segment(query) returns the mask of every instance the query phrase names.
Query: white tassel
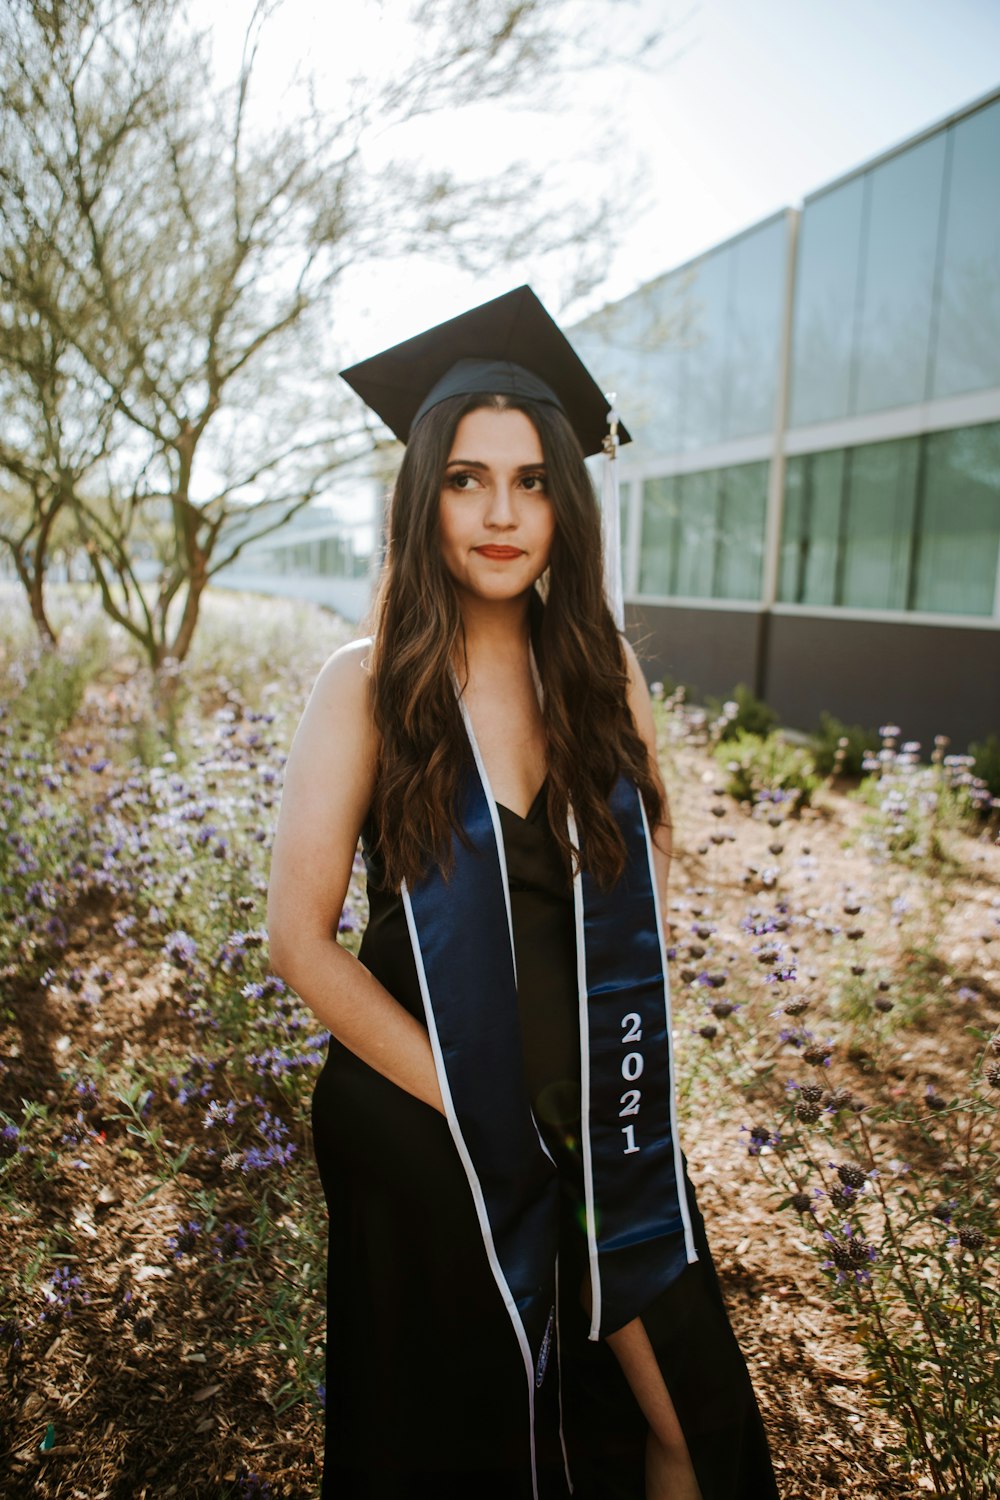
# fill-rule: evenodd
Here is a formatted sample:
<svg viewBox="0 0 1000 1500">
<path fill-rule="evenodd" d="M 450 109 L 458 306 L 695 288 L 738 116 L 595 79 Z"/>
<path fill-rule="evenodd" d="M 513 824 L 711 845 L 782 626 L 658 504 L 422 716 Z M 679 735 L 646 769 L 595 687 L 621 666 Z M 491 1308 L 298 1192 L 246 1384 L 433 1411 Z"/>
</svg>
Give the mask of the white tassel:
<svg viewBox="0 0 1000 1500">
<path fill-rule="evenodd" d="M 608 414 L 609 432 L 604 439 L 604 461 L 602 491 L 602 523 L 605 591 L 609 608 L 619 631 L 624 629 L 624 606 L 620 538 L 620 497 L 618 471 L 618 414 L 614 407 L 615 393 L 608 393 L 611 409 Z"/>
</svg>

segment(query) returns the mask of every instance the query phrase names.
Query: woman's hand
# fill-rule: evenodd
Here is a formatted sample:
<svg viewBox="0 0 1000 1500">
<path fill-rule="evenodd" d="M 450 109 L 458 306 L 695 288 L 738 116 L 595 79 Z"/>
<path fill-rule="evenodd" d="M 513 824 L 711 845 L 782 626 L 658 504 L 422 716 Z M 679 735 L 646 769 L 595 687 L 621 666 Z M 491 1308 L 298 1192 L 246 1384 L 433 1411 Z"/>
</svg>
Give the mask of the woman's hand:
<svg viewBox="0 0 1000 1500">
<path fill-rule="evenodd" d="M 362 823 L 372 800 L 377 746 L 366 657 L 370 642 L 360 641 L 336 651 L 321 670 L 295 734 L 288 760 L 272 858 L 268 896 L 268 928 L 271 970 L 286 980 L 337 1039 L 395 1084 L 443 1113 L 443 1104 L 427 1032 L 336 939 Z"/>
</svg>

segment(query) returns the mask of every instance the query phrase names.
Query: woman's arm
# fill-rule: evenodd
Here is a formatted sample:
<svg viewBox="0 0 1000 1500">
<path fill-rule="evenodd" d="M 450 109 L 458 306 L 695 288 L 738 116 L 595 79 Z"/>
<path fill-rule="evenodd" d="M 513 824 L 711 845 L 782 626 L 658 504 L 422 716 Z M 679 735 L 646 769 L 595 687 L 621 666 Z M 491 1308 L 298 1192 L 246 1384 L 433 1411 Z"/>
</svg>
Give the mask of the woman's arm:
<svg viewBox="0 0 1000 1500">
<path fill-rule="evenodd" d="M 361 641 L 337 650 L 321 670 L 293 739 L 287 765 L 271 865 L 268 898 L 268 931 L 272 972 L 286 980 L 333 1035 L 360 1058 L 409 1093 L 444 1113 L 428 1034 L 418 1020 L 402 1007 L 356 958 L 337 942 L 337 932 L 361 827 L 370 804 L 373 789 L 376 741 L 372 718 L 370 680 L 365 661 L 370 642 Z"/>
<path fill-rule="evenodd" d="M 628 641 L 622 637 L 629 675 L 628 700 L 638 731 L 648 748 L 651 774 L 662 792 L 664 817 L 656 828 L 651 829 L 654 863 L 657 872 L 661 911 L 664 924 L 667 924 L 667 886 L 672 849 L 672 833 L 667 793 L 659 770 L 655 724 L 649 692 L 640 666 L 634 650 Z M 666 944 L 668 935 L 665 929 L 663 936 Z"/>
</svg>

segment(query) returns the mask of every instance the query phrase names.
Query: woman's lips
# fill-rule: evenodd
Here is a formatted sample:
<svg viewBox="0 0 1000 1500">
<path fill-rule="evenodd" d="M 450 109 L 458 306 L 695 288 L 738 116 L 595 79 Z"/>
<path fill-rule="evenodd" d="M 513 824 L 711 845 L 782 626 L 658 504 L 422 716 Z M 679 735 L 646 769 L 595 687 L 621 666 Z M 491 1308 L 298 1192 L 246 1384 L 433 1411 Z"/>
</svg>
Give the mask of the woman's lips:
<svg viewBox="0 0 1000 1500">
<path fill-rule="evenodd" d="M 497 545 L 486 545 L 475 548 L 475 551 L 488 558 L 498 560 L 511 560 L 524 554 L 521 548 Z"/>
</svg>

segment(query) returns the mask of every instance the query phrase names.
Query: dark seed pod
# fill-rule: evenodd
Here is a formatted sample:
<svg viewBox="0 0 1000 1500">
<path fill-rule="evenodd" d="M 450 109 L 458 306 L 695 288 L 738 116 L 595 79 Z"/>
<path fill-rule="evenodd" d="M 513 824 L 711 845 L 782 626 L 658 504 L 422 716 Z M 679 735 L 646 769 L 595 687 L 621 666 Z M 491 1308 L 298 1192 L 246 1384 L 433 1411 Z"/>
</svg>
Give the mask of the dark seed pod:
<svg viewBox="0 0 1000 1500">
<path fill-rule="evenodd" d="M 707 1040 L 713 1040 L 719 1032 L 717 1027 L 709 1023 L 699 1028 L 699 1035 Z"/>
<path fill-rule="evenodd" d="M 803 1084 L 799 1091 L 801 1099 L 804 1101 L 815 1104 L 821 1103 L 825 1092 L 821 1085 L 813 1084 Z"/>
<path fill-rule="evenodd" d="M 894 1002 L 886 997 L 881 995 L 876 997 L 873 1003 L 875 1009 L 882 1013 L 888 1013 L 894 1009 Z"/>
<path fill-rule="evenodd" d="M 830 1201 L 832 1206 L 837 1209 L 842 1210 L 849 1209 L 854 1205 L 855 1199 L 853 1192 L 849 1189 L 839 1188 L 833 1188 L 830 1192 Z"/>
<path fill-rule="evenodd" d="M 809 1064 L 815 1066 L 821 1066 L 825 1065 L 829 1058 L 830 1054 L 829 1049 L 819 1045 L 814 1044 L 805 1048 L 802 1055 L 805 1061 Z"/>
<path fill-rule="evenodd" d="M 985 1070 L 985 1076 L 989 1085 L 994 1088 L 1000 1089 L 1000 1063 L 988 1065 Z"/>
<path fill-rule="evenodd" d="M 959 1242 L 962 1247 L 974 1251 L 982 1248 L 986 1242 L 986 1236 L 977 1228 L 973 1226 L 963 1226 L 959 1228 L 958 1235 Z"/>
<path fill-rule="evenodd" d="M 735 1010 L 735 1005 L 728 1001 L 720 1000 L 713 1002 L 711 1008 L 712 1012 L 718 1019 L 723 1019 L 729 1016 Z"/>
<path fill-rule="evenodd" d="M 785 1014 L 796 1016 L 803 1013 L 808 1009 L 811 1002 L 806 997 L 799 997 L 790 1001 L 785 1005 L 784 1010 Z"/>
<path fill-rule="evenodd" d="M 790 1206 L 800 1213 L 813 1212 L 813 1200 L 809 1194 L 802 1192 L 797 1192 L 790 1198 Z"/>
<path fill-rule="evenodd" d="M 854 1163 L 843 1163 L 837 1167 L 837 1174 L 840 1180 L 844 1185 L 857 1190 L 864 1188 L 868 1179 L 866 1174 L 860 1166 Z"/>
<path fill-rule="evenodd" d="M 817 1104 L 803 1101 L 797 1104 L 795 1113 L 798 1120 L 805 1124 L 811 1124 L 816 1122 L 821 1116 L 822 1112 L 821 1107 Z"/>
</svg>

